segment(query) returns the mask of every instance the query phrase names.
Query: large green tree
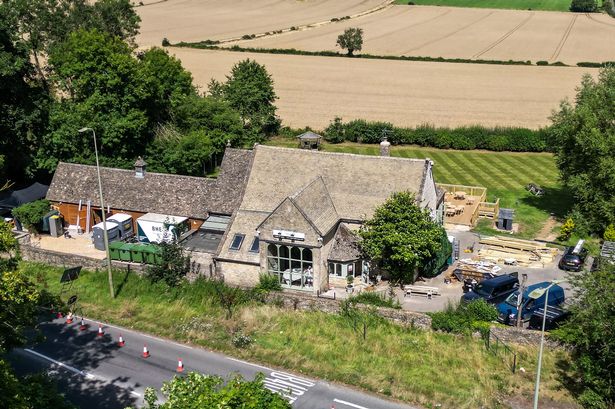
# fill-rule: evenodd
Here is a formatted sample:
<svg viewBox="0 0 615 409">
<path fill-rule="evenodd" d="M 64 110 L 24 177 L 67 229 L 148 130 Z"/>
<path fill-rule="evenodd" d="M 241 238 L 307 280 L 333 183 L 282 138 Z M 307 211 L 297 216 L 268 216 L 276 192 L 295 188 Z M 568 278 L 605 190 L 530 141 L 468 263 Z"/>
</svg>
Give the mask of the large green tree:
<svg viewBox="0 0 615 409">
<path fill-rule="evenodd" d="M 615 407 L 615 319 L 615 266 L 604 261 L 599 270 L 594 272 L 585 271 L 572 275 L 571 282 L 575 295 L 571 300 L 570 310 L 573 316 L 554 334 L 560 339 L 573 347 L 573 358 L 569 362 L 575 372 L 575 376 L 571 378 L 579 390 L 577 394 L 581 403 L 586 407 L 596 409 L 606 409 Z"/>
<path fill-rule="evenodd" d="M 244 380 L 240 375 L 225 383 L 222 377 L 206 375 L 192 372 L 183 377 L 174 377 L 170 382 L 165 382 L 162 388 L 162 393 L 166 399 L 164 403 L 156 404 L 157 398 L 154 389 L 148 388 L 145 393 L 146 409 L 192 409 L 213 408 L 236 409 L 258 408 L 277 409 L 290 409 L 292 405 L 280 395 L 265 388 L 263 382 L 264 377 L 261 373 L 252 381 Z"/>
<path fill-rule="evenodd" d="M 359 51 L 362 49 L 363 41 L 363 30 L 360 28 L 347 28 L 343 33 L 338 36 L 336 44 L 341 48 L 347 50 L 348 56 L 352 56 L 355 51 Z"/>
<path fill-rule="evenodd" d="M 385 203 L 377 208 L 372 219 L 366 221 L 360 232 L 362 238 L 361 247 L 368 257 L 377 262 L 383 269 L 389 273 L 393 282 L 401 284 L 413 282 L 417 278 L 418 270 L 423 264 L 433 259 L 442 248 L 442 242 L 443 228 L 433 221 L 428 211 L 419 207 L 413 194 L 409 192 L 399 192 L 393 194 Z"/>
<path fill-rule="evenodd" d="M 582 216 L 581 220 L 576 220 L 577 225 L 586 224 L 592 231 L 601 232 L 610 224 L 615 222 L 615 148 L 615 67 L 601 69 L 597 79 L 585 74 L 577 93 L 574 105 L 567 101 L 562 102 L 559 111 L 552 116 L 553 124 L 550 131 L 556 146 L 556 158 L 562 179 L 575 199 L 575 206 Z"/>
<path fill-rule="evenodd" d="M 275 114 L 276 110 L 274 103 L 277 98 L 274 88 L 273 79 L 264 66 L 254 60 L 246 59 L 234 65 L 224 84 L 214 81 L 210 82 L 209 91 L 213 96 L 225 99 L 232 107 L 238 111 L 245 126 L 253 129 L 256 133 L 267 136 L 273 134 L 279 129 L 280 123 Z"/>
</svg>

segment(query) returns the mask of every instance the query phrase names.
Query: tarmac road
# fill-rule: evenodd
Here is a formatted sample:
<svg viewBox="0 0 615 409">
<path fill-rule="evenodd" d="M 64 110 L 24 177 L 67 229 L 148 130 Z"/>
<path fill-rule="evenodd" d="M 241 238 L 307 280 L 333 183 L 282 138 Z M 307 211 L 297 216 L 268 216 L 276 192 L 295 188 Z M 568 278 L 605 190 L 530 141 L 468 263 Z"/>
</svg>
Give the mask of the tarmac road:
<svg viewBox="0 0 615 409">
<path fill-rule="evenodd" d="M 228 377 L 238 373 L 251 380 L 260 371 L 266 376 L 265 385 L 271 390 L 281 393 L 298 409 L 402 409 L 416 409 L 342 386 L 235 359 L 231 357 L 199 348 L 154 337 L 134 331 L 106 324 L 102 326 L 104 335 L 97 336 L 98 324 L 87 320 L 88 329 L 80 331 L 78 320 L 68 326 L 63 318 L 41 324 L 40 328 L 46 338 L 43 342 L 27 348 L 13 350 L 9 355 L 9 359 L 19 374 L 46 371 L 51 373 L 57 381 L 60 390 L 75 404 L 82 408 L 109 409 L 142 406 L 144 389 L 149 386 L 159 389 L 162 384 L 177 374 L 178 359 L 182 359 L 185 369 L 184 373 L 191 371 Z M 141 357 L 145 343 L 151 355 L 148 359 Z M 126 342 L 122 348 L 117 343 L 120 333 Z"/>
</svg>

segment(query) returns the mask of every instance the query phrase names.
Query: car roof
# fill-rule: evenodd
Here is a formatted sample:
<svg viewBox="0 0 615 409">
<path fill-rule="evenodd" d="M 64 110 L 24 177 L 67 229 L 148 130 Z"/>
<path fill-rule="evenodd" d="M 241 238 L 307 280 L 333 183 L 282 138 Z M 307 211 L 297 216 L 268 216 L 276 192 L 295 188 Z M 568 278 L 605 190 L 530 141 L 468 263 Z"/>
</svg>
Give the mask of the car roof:
<svg viewBox="0 0 615 409">
<path fill-rule="evenodd" d="M 511 282 L 511 281 L 516 282 L 518 281 L 518 278 L 512 275 L 502 275 L 490 279 L 484 280 L 480 283 L 484 286 L 490 287 L 494 287 L 501 284 Z"/>
<path fill-rule="evenodd" d="M 538 283 L 527 286 L 524 292 L 524 296 L 526 296 L 531 292 L 537 289 L 545 288 L 549 286 L 552 282 L 541 282 L 539 283 Z M 561 288 L 559 285 L 554 285 L 552 286 L 550 291 Z"/>
</svg>

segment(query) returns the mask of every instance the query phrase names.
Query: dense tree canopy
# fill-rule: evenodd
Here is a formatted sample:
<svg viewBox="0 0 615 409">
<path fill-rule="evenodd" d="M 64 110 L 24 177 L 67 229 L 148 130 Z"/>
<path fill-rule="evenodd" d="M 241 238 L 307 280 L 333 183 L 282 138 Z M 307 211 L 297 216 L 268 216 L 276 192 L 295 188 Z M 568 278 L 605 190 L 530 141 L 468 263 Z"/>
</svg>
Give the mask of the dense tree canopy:
<svg viewBox="0 0 615 409">
<path fill-rule="evenodd" d="M 346 49 L 349 56 L 353 55 L 354 51 L 359 51 L 362 49 L 363 41 L 363 29 L 359 28 L 347 28 L 344 32 L 338 36 L 336 44 L 342 49 Z"/>
<path fill-rule="evenodd" d="M 570 362 L 577 375 L 573 378 L 579 389 L 578 398 L 585 407 L 597 409 L 605 408 L 612 408 L 615 404 L 615 319 L 615 266 L 604 261 L 598 271 L 593 272 L 583 271 L 572 276 L 571 284 L 575 292 L 570 309 L 572 316 L 556 334 L 560 339 L 574 347 L 573 352 L 574 358 Z"/>
<path fill-rule="evenodd" d="M 416 279 L 419 266 L 436 256 L 442 245 L 443 228 L 432 220 L 427 210 L 423 210 L 418 206 L 412 193 L 406 192 L 399 192 L 392 195 L 384 204 L 377 208 L 372 219 L 366 221 L 360 233 L 362 239 L 362 248 L 368 257 L 379 263 L 381 267 L 391 275 L 391 280 L 400 284 L 412 282 Z"/>
<path fill-rule="evenodd" d="M 262 374 L 258 375 L 255 380 L 251 381 L 244 380 L 240 375 L 225 383 L 222 377 L 206 375 L 192 372 L 184 377 L 174 377 L 170 382 L 165 382 L 162 388 L 162 393 L 167 400 L 161 404 L 156 403 L 157 398 L 153 389 L 147 389 L 145 395 L 146 409 L 190 409 L 213 408 L 235 409 L 252 408 L 285 409 L 290 409 L 291 405 L 280 395 L 270 391 L 264 387 Z"/>
<path fill-rule="evenodd" d="M 615 67 L 601 69 L 597 81 L 588 75 L 584 76 L 581 86 L 578 90 L 574 106 L 566 101 L 562 102 L 560 109 L 552 118 L 553 124 L 550 131 L 557 146 L 556 158 L 562 179 L 574 197 L 576 208 L 583 217 L 575 221 L 577 226 L 587 225 L 591 231 L 602 232 L 610 224 L 615 222 L 615 148 Z"/>
</svg>

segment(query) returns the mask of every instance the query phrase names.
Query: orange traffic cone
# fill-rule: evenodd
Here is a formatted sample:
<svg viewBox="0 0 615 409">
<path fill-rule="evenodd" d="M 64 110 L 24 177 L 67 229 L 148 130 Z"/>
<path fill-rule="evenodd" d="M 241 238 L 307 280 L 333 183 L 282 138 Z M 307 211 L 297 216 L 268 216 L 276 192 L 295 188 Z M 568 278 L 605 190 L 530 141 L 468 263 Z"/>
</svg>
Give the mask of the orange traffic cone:
<svg viewBox="0 0 615 409">
<path fill-rule="evenodd" d="M 178 361 L 177 372 L 183 372 L 184 370 L 184 366 L 181 358 L 179 358 Z"/>
<path fill-rule="evenodd" d="M 70 313 L 68 314 L 66 320 L 66 324 L 72 324 L 73 320 L 73 316 L 72 313 L 68 312 Z"/>
<path fill-rule="evenodd" d="M 57 318 L 62 318 L 63 316 L 62 312 L 58 311 L 56 315 Z"/>
<path fill-rule="evenodd" d="M 98 337 L 102 337 L 104 334 L 103 330 L 102 329 L 102 324 L 99 324 L 98 332 L 97 335 Z"/>
<path fill-rule="evenodd" d="M 125 344 L 125 342 L 121 334 L 119 336 L 118 346 L 123 347 Z"/>
<path fill-rule="evenodd" d="M 81 318 L 81 322 L 79 328 L 82 332 L 83 331 L 87 329 L 87 326 L 86 326 L 83 318 Z"/>
<path fill-rule="evenodd" d="M 143 358 L 147 358 L 150 357 L 150 353 L 149 352 L 146 344 L 144 344 L 142 356 Z"/>
</svg>

